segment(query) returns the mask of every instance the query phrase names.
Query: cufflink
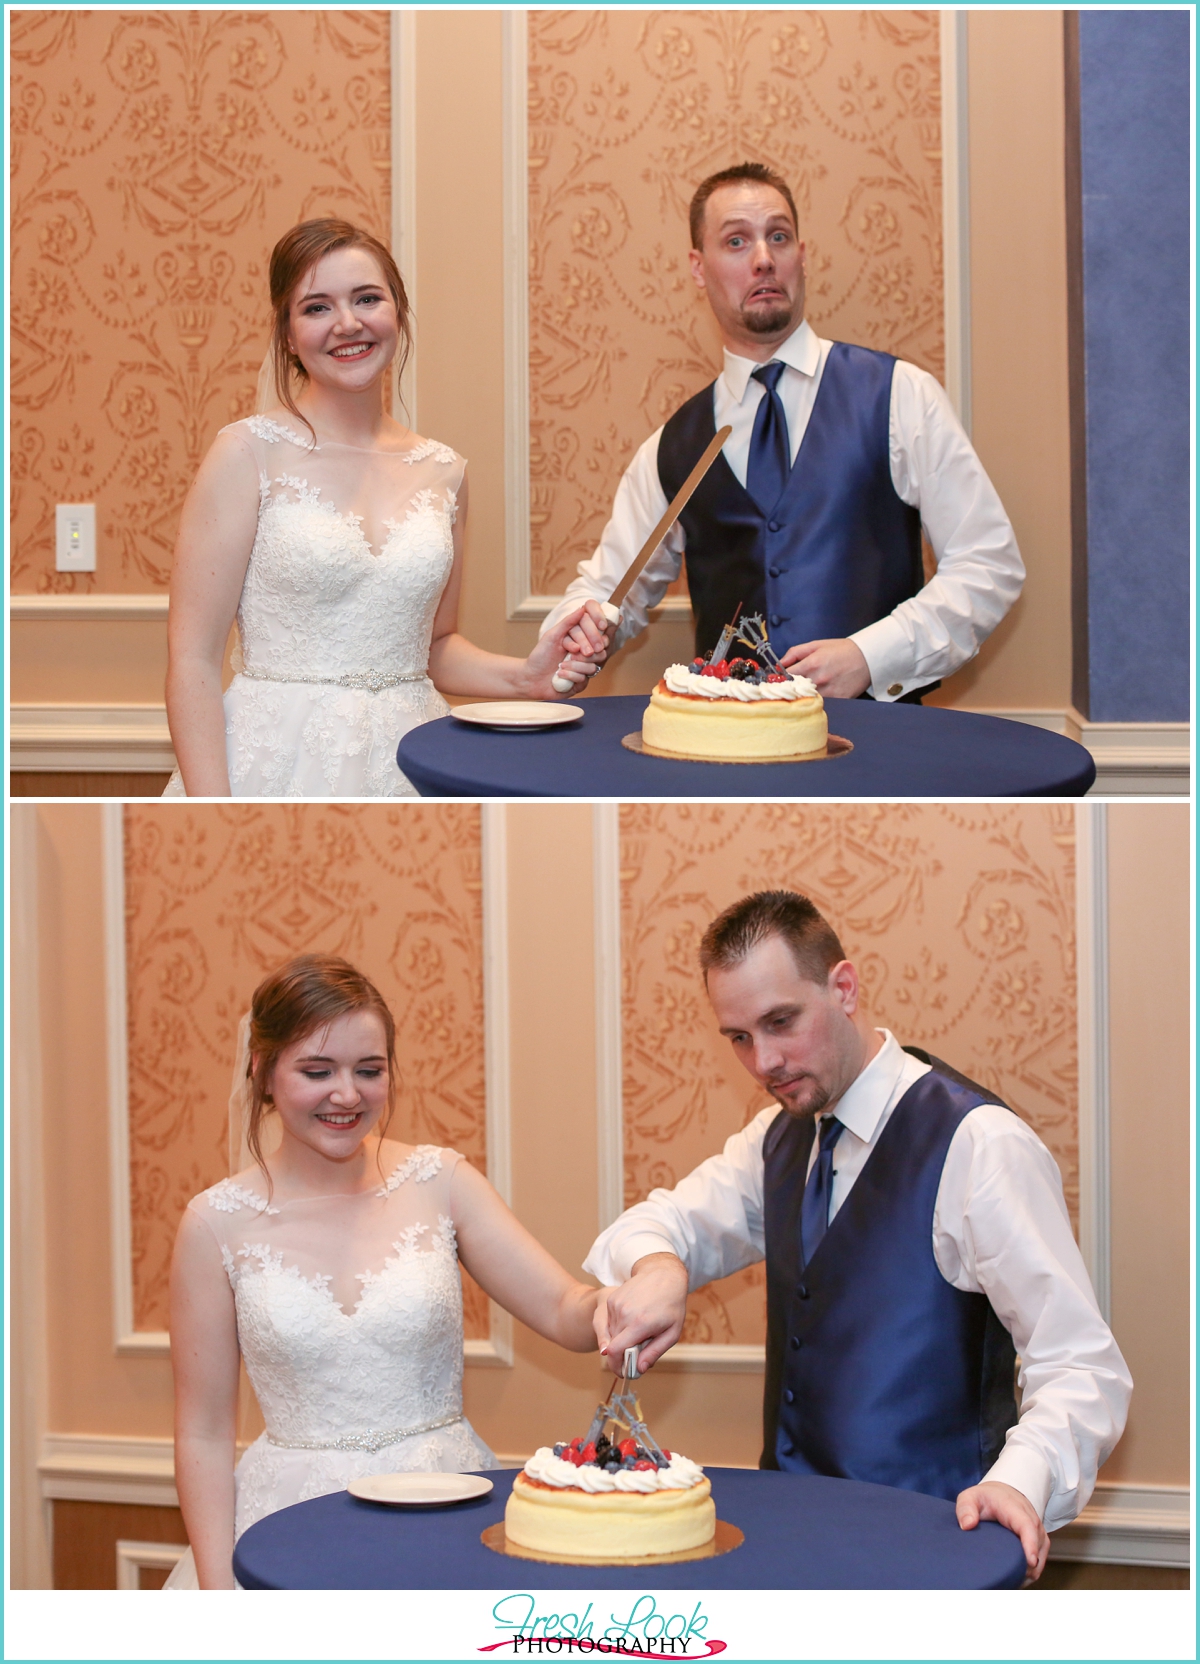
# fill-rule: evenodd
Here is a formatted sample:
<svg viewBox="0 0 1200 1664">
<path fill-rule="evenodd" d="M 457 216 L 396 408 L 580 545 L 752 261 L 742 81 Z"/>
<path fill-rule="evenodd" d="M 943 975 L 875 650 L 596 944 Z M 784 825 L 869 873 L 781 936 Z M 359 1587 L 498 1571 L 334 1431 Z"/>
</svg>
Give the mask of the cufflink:
<svg viewBox="0 0 1200 1664">
<path fill-rule="evenodd" d="M 897 697 L 903 692 L 902 684 L 898 683 L 893 683 L 888 687 L 887 692 L 890 697 Z"/>
</svg>

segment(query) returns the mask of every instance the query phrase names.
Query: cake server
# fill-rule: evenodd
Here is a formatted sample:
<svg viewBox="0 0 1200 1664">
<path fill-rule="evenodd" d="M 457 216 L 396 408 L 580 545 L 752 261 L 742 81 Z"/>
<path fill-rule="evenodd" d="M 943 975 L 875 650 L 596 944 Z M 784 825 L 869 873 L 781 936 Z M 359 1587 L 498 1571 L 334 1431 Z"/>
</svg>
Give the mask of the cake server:
<svg viewBox="0 0 1200 1664">
<path fill-rule="evenodd" d="M 599 603 L 608 623 L 613 626 L 619 625 L 621 605 L 675 523 L 732 432 L 731 426 L 726 425 L 717 432 L 644 544 L 606 601 Z M 576 684 L 557 673 L 551 682 L 554 689 L 561 693 L 571 692 Z"/>
</svg>

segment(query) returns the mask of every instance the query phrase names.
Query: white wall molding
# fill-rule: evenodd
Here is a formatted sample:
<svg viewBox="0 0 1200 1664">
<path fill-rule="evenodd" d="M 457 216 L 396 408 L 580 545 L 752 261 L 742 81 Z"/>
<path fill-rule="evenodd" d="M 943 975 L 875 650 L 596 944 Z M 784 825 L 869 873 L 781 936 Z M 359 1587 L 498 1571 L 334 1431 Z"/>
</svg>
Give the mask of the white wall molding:
<svg viewBox="0 0 1200 1664">
<path fill-rule="evenodd" d="M 187 1551 L 185 1545 L 118 1539 L 116 1546 L 116 1590 L 141 1590 L 140 1572 L 144 1569 L 172 1569 Z"/>
<path fill-rule="evenodd" d="M 11 622 L 50 622 L 167 622 L 169 594 L 163 591 L 152 593 L 11 594 L 9 603 Z"/>
<path fill-rule="evenodd" d="M 109 1179 L 114 1347 L 119 1356 L 161 1356 L 170 1352 L 168 1331 L 135 1329 L 132 1260 L 132 1201 L 130 1179 L 129 1108 L 123 805 L 114 803 L 101 805 L 105 940 L 106 1015 L 108 1053 Z M 481 847 L 486 1132 L 488 1177 L 506 1202 L 511 1196 L 511 1138 L 508 979 L 507 873 L 505 805 L 489 804 L 481 808 Z M 492 1301 L 488 1337 L 464 1341 L 464 1362 L 475 1367 L 511 1367 L 513 1362 L 512 1318 Z"/>
<path fill-rule="evenodd" d="M 963 10 L 943 10 L 940 14 L 941 73 L 944 329 L 947 393 L 968 435 L 972 427 L 970 253 L 968 28 L 969 14 Z"/>
<path fill-rule="evenodd" d="M 1081 716 L 1074 708 L 1023 709 L 963 706 L 966 711 L 1025 723 L 1075 740 L 1090 752 L 1098 770 L 1091 796 L 1187 796 L 1190 792 L 1191 766 L 1191 725 L 1187 723 L 1095 723 Z"/>
<path fill-rule="evenodd" d="M 486 1143 L 488 1176 L 501 1198 L 512 1203 L 511 1101 L 507 828 L 507 805 L 494 803 L 481 805 L 481 854 Z M 489 1338 L 464 1341 L 465 1362 L 476 1367 L 513 1367 L 513 1321 L 509 1313 L 490 1301 Z"/>
<path fill-rule="evenodd" d="M 506 591 L 509 619 L 542 617 L 556 599 L 532 595 L 530 542 L 529 351 L 527 71 L 527 27 L 524 12 L 509 8 L 502 13 L 502 56 L 503 288 L 504 348 Z"/>
<path fill-rule="evenodd" d="M 1184 1568 L 1190 1565 L 1191 1523 L 1191 1495 L 1187 1486 L 1144 1486 L 1100 1482 L 1090 1502 L 1075 1522 L 1051 1534 L 1051 1558 L 1063 1561 Z"/>
<path fill-rule="evenodd" d="M 602 1231 L 624 1210 L 622 992 L 619 804 L 599 802 L 593 806 L 593 896 L 594 902 L 598 1224 Z"/>
<path fill-rule="evenodd" d="M 9 1185 L 9 1249 L 5 1263 L 5 1295 L 11 1323 L 5 1357 L 6 1398 L 10 1408 L 8 1574 L 10 1588 L 51 1589 L 51 1533 L 39 1486 L 38 1463 L 44 1436 L 49 1383 L 43 1130 L 45 1124 L 41 1042 L 38 811 L 31 803 L 11 806 L 9 850 L 10 872 L 9 907 L 10 932 L 5 959 L 6 982 L 11 992 L 9 1041 L 11 1112 L 6 1123 L 6 1162 Z"/>
<path fill-rule="evenodd" d="M 1110 1092 L 1107 806 L 1101 802 L 1076 805 L 1076 930 L 1078 1073 L 1079 1243 L 1103 1316 L 1110 1318 L 1111 1267 L 1110 1234 Z"/>
<path fill-rule="evenodd" d="M 65 1433 L 46 1435 L 39 1467 L 42 1495 L 48 1500 L 70 1500 L 175 1507 L 179 1506 L 174 1481 L 174 1447 L 171 1438 L 137 1439 L 128 1437 Z"/>
<path fill-rule="evenodd" d="M 10 765 L 13 769 L 37 772 L 70 771 L 103 772 L 168 772 L 176 766 L 164 704 L 61 704 L 14 704 L 10 711 Z"/>
<path fill-rule="evenodd" d="M 740 1345 L 709 1343 L 680 1343 L 670 1349 L 654 1368 L 658 1370 L 688 1372 L 721 1373 L 765 1373 L 765 1346 L 754 1344 Z"/>
<path fill-rule="evenodd" d="M 402 276 L 414 320 L 417 312 L 417 168 L 416 145 L 417 51 L 417 11 L 408 8 L 393 7 L 390 13 L 391 178 L 391 249 Z M 414 328 L 414 342 L 399 387 L 408 426 L 419 432 L 417 393 L 417 342 Z"/>
</svg>

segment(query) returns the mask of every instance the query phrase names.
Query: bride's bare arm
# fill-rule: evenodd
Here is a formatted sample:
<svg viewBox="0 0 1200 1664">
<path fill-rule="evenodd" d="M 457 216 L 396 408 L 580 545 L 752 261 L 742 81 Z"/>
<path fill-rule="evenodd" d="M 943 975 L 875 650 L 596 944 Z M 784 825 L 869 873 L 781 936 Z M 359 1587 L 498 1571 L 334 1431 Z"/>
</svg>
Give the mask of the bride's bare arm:
<svg viewBox="0 0 1200 1664">
<path fill-rule="evenodd" d="M 451 1176 L 450 1202 L 462 1263 L 489 1296 L 538 1333 L 570 1350 L 582 1352 L 596 1350 L 593 1316 L 600 1291 L 575 1280 L 520 1223 L 487 1180 L 465 1160 L 459 1160 Z"/>
<path fill-rule="evenodd" d="M 201 1589 L 231 1589 L 235 1587 L 232 1568 L 235 1517 L 234 1476 L 239 1359 L 234 1299 L 216 1241 L 190 1208 L 181 1220 L 171 1268 L 170 1329 L 175 1402 L 175 1470 L 176 1486 Z"/>
<path fill-rule="evenodd" d="M 240 597 L 257 524 L 259 493 L 256 466 L 247 448 L 233 435 L 220 433 L 205 458 L 183 508 L 172 573 L 168 633 L 169 662 L 165 697 L 174 748 L 188 796 L 229 796 L 221 674 L 225 647 Z"/>
<path fill-rule="evenodd" d="M 575 692 L 580 691 L 602 663 L 606 652 L 605 624 L 596 602 L 589 600 L 538 641 L 527 660 L 484 651 L 458 632 L 458 612 L 463 566 L 463 537 L 467 507 L 467 483 L 465 475 L 458 492 L 458 509 L 454 529 L 454 563 L 435 617 L 429 659 L 429 675 L 440 692 L 448 695 L 549 700 L 564 697 L 551 683 L 561 661 L 565 673 L 575 681 Z M 565 637 L 576 625 L 593 645 L 595 657 L 587 659 L 567 656 Z"/>
</svg>

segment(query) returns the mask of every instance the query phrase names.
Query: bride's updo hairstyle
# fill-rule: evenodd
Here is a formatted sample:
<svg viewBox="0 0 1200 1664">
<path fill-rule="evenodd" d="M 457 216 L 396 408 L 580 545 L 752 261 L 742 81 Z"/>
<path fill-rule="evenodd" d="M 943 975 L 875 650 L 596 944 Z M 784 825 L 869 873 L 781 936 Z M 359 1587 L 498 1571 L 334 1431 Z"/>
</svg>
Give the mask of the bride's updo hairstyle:
<svg viewBox="0 0 1200 1664">
<path fill-rule="evenodd" d="M 270 299 L 273 313 L 272 364 L 277 392 L 282 405 L 303 422 L 292 392 L 292 376 L 308 379 L 302 362 L 288 347 L 289 309 L 292 296 L 309 271 L 328 254 L 343 248 L 363 248 L 377 261 L 396 307 L 400 336 L 397 375 L 401 375 L 412 348 L 410 310 L 404 283 L 390 251 L 374 235 L 341 219 L 327 218 L 304 221 L 290 229 L 276 244 L 270 257 L 269 274 Z"/>
<path fill-rule="evenodd" d="M 272 1105 L 268 1084 L 274 1066 L 284 1048 L 350 1013 L 368 1009 L 378 1015 L 385 1029 L 388 1072 L 387 1112 L 377 1131 L 382 1140 L 394 1114 L 395 1050 L 395 1021 L 376 985 L 340 956 L 314 955 L 297 956 L 266 977 L 253 992 L 249 1021 L 247 1075 L 249 1090 L 246 1142 L 258 1166 L 267 1171 L 261 1148 L 262 1120 Z"/>
</svg>

